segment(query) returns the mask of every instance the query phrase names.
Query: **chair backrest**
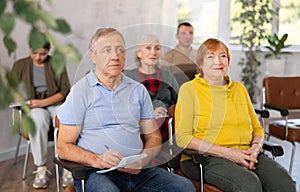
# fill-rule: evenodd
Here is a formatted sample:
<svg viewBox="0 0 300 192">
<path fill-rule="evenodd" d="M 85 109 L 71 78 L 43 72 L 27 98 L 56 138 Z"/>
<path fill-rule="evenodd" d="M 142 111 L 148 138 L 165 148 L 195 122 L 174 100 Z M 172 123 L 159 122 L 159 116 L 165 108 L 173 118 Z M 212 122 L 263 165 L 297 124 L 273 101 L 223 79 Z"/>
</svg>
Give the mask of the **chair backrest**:
<svg viewBox="0 0 300 192">
<path fill-rule="evenodd" d="M 188 81 L 194 79 L 195 75 L 196 73 L 197 75 L 197 68 L 196 64 L 178 64 L 173 66 L 174 70 L 173 68 L 173 73 L 179 85 L 183 84 L 183 83 Z"/>
<path fill-rule="evenodd" d="M 194 76 L 197 72 L 197 68 L 196 64 L 179 64 L 175 66 L 178 67 L 181 71 L 185 73 L 185 74 L 190 80 L 194 78 Z"/>
<path fill-rule="evenodd" d="M 58 134 L 59 124 L 59 120 L 57 116 L 55 116 L 54 123 L 55 126 L 54 131 L 54 135 L 53 133 L 54 137 L 54 142 L 55 156 L 56 157 L 58 158 L 57 147 L 57 140 Z"/>
<path fill-rule="evenodd" d="M 24 116 L 25 115 L 24 112 L 21 107 L 20 104 L 14 103 L 9 106 L 11 108 L 12 112 L 12 126 L 18 130 L 19 134 L 21 134 L 24 139 L 29 140 L 29 136 L 27 130 L 25 133 L 22 128 L 20 122 Z M 53 134 L 54 128 L 52 123 L 51 122 L 49 126 L 48 137 L 48 141 L 54 141 L 54 136 Z M 19 127 L 14 127 L 17 126 Z"/>
<path fill-rule="evenodd" d="M 300 77 L 267 77 L 263 79 L 264 95 L 264 99 L 266 104 L 269 104 L 290 109 L 300 109 Z"/>
</svg>

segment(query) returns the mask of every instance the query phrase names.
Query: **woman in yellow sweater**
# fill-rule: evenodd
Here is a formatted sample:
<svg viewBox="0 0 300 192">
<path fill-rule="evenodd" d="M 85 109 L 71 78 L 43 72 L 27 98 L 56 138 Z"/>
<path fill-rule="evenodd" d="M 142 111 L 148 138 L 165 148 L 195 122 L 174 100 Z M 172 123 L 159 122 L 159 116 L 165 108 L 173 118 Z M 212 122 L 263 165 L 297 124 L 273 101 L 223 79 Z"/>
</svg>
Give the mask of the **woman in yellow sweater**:
<svg viewBox="0 0 300 192">
<path fill-rule="evenodd" d="M 230 65 L 230 52 L 227 46 L 222 42 L 217 39 L 207 39 L 200 47 L 197 54 L 197 64 L 200 69 L 200 73 L 192 80 L 186 83 L 181 86 L 175 112 L 175 119 L 176 139 L 177 145 L 183 148 L 198 150 L 204 157 L 202 161 L 204 169 L 204 181 L 214 185 L 224 191 L 243 191 L 247 192 L 272 191 L 296 191 L 295 185 L 287 171 L 277 163 L 260 152 L 262 146 L 264 141 L 264 131 L 257 118 L 246 89 L 241 83 L 230 80 L 227 74 L 228 69 Z M 193 179 L 200 180 L 200 173 L 199 166 L 193 163 L 191 159 L 183 155 L 181 164 L 182 170 L 186 175 Z"/>
</svg>

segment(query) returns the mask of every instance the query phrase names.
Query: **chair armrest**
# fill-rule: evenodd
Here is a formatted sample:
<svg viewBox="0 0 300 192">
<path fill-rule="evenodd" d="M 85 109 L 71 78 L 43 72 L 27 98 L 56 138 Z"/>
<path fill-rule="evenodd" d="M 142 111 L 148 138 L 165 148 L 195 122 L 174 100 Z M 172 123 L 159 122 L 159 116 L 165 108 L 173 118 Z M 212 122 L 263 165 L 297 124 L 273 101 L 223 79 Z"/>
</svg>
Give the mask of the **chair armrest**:
<svg viewBox="0 0 300 192">
<path fill-rule="evenodd" d="M 155 159 L 156 160 L 161 161 L 159 162 L 164 162 L 168 168 L 175 168 L 179 167 L 180 157 L 177 155 L 175 155 L 175 156 L 163 151 L 161 151 Z"/>
<path fill-rule="evenodd" d="M 26 106 L 30 105 L 30 101 L 29 100 L 27 101 L 19 103 L 21 102 L 14 102 L 9 104 L 9 108 L 14 109 L 21 110 L 22 108 L 22 106 Z"/>
<path fill-rule="evenodd" d="M 272 153 L 272 155 L 276 157 L 281 156 L 284 154 L 284 151 L 281 145 L 276 144 L 268 141 L 264 141 L 264 143 L 262 149 L 268 151 Z"/>
<path fill-rule="evenodd" d="M 188 149 L 184 149 L 182 153 L 186 155 L 190 156 L 195 164 L 199 164 L 202 162 L 200 161 L 203 156 L 202 154 L 199 154 L 199 152 L 195 150 Z"/>
<path fill-rule="evenodd" d="M 153 159 L 159 162 L 165 163 L 168 168 L 175 168 L 179 167 L 179 164 L 181 156 L 182 149 L 178 147 L 173 145 L 169 145 L 168 148 L 169 148 L 167 153 L 167 151 L 161 150 L 157 156 Z"/>
<path fill-rule="evenodd" d="M 264 150 L 271 152 L 273 156 L 278 157 L 278 156 L 282 156 L 284 153 L 284 151 L 281 145 L 276 144 L 268 141 L 264 141 L 263 147 L 263 151 Z M 199 151 L 188 149 L 184 149 L 182 153 L 186 155 L 191 157 L 194 163 L 199 164 L 200 164 L 201 161 L 200 161 L 203 155 L 198 152 Z"/>
<path fill-rule="evenodd" d="M 261 117 L 265 118 L 269 118 L 270 116 L 270 114 L 268 110 L 260 109 L 255 108 L 255 112 L 261 116 Z"/>
<path fill-rule="evenodd" d="M 55 157 L 53 161 L 55 163 L 71 172 L 74 179 L 79 180 L 85 179 L 88 175 L 88 170 L 89 168 L 83 165 L 78 163 L 65 160 L 62 160 L 57 157 Z"/>
<path fill-rule="evenodd" d="M 289 112 L 287 108 L 280 107 L 269 104 L 264 104 L 264 108 L 265 107 L 269 109 L 272 109 L 280 112 L 281 116 L 285 116 L 289 115 Z"/>
</svg>

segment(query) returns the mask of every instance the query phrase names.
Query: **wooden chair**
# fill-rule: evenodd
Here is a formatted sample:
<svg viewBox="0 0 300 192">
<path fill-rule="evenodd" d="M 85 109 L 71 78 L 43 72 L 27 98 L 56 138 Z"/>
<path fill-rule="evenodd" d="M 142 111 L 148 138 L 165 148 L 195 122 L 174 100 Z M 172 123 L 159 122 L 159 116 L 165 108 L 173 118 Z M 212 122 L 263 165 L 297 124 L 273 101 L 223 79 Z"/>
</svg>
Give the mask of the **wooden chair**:
<svg viewBox="0 0 300 192">
<path fill-rule="evenodd" d="M 295 151 L 296 148 L 295 143 L 300 141 L 300 87 L 299 85 L 300 81 L 300 77 L 268 77 L 263 79 L 263 94 L 264 106 L 265 108 L 278 111 L 283 119 L 279 120 L 270 121 L 269 124 L 267 134 L 268 135 L 267 140 L 271 136 L 290 142 L 292 145 L 292 149 L 289 170 L 290 174 L 292 173 Z M 290 116 L 294 116 L 291 120 Z"/>
</svg>

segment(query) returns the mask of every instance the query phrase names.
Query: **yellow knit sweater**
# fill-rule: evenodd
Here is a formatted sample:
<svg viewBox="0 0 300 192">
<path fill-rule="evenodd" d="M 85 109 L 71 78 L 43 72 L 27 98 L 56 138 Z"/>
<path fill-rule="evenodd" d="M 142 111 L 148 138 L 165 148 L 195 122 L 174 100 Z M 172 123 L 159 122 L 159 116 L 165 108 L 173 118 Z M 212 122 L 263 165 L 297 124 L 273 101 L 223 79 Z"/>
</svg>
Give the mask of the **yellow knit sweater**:
<svg viewBox="0 0 300 192">
<path fill-rule="evenodd" d="M 186 148 L 187 146 L 194 137 L 204 140 L 213 144 L 231 148 L 248 149 L 252 140 L 253 136 L 264 136 L 264 131 L 259 122 L 249 97 L 246 89 L 241 83 L 232 81 L 228 78 L 228 83 L 224 86 L 217 86 L 209 85 L 204 78 L 197 75 L 193 80 L 186 83 L 181 86 L 175 112 L 175 120 L 176 142 L 179 147 Z M 183 156 L 182 160 L 186 160 L 188 157 Z"/>
</svg>

